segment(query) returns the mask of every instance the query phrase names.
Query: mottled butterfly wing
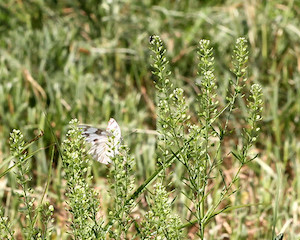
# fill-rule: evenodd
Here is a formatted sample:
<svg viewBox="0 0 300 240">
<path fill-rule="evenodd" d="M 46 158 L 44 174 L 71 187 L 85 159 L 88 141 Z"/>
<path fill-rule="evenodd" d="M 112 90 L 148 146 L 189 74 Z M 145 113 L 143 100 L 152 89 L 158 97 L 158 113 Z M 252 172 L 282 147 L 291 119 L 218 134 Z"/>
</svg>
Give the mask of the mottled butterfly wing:
<svg viewBox="0 0 300 240">
<path fill-rule="evenodd" d="M 93 158 L 101 163 L 105 164 L 109 164 L 111 161 L 109 157 L 107 156 L 108 146 L 108 136 L 111 134 L 105 130 L 96 128 L 84 125 L 79 125 L 79 127 L 82 131 L 82 134 L 85 138 L 86 142 L 90 143 L 91 145 L 90 149 L 89 150 L 89 154 L 91 154 Z"/>
<path fill-rule="evenodd" d="M 107 150 L 109 150 L 108 141 L 108 137 L 114 135 L 114 143 L 113 143 L 116 147 L 117 150 L 119 146 L 121 138 L 121 131 L 119 126 L 115 120 L 111 118 L 108 123 L 107 129 L 105 130 L 97 128 L 84 125 L 79 125 L 79 127 L 82 131 L 82 134 L 85 138 L 86 142 L 91 143 L 91 147 L 89 151 L 89 154 L 91 154 L 95 160 L 99 161 L 99 162 L 104 164 L 108 164 L 112 161 L 111 160 L 110 158 L 112 154 Z"/>
</svg>

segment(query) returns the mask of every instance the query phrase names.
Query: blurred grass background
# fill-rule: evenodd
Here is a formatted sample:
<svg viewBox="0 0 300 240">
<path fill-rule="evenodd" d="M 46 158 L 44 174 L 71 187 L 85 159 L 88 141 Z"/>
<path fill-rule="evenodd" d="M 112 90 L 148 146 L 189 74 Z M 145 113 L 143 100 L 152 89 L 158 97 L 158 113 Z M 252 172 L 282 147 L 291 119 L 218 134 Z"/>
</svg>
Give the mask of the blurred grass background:
<svg viewBox="0 0 300 240">
<path fill-rule="evenodd" d="M 263 87 L 265 102 L 263 117 L 262 133 L 255 150 L 260 153 L 259 158 L 242 172 L 239 193 L 230 199 L 233 204 L 263 203 L 257 206 L 236 211 L 218 216 L 209 229 L 209 239 L 270 239 L 273 225 L 276 232 L 285 231 L 285 239 L 300 239 L 300 75 L 300 0 L 272 1 L 247 0 L 243 1 L 154 1 L 147 1 L 53 0 L 9 0 L 0 2 L 0 156 L 1 172 L 8 166 L 3 160 L 9 155 L 8 139 L 12 128 L 20 129 L 28 140 L 33 139 L 41 129 L 46 133 L 30 151 L 42 148 L 31 161 L 34 178 L 33 185 L 37 192 L 42 191 L 47 177 L 50 154 L 49 146 L 54 140 L 47 124 L 48 120 L 60 142 L 63 138 L 70 119 L 76 117 L 82 122 L 104 127 L 109 117 L 114 117 L 121 126 L 125 140 L 136 160 L 136 177 L 140 182 L 152 173 L 155 167 L 155 135 L 145 131 L 155 129 L 155 92 L 150 66 L 149 35 L 158 34 L 166 44 L 174 84 L 184 89 L 193 110 L 197 91 L 197 62 L 196 49 L 200 39 L 210 39 L 214 48 L 220 103 L 224 103 L 229 79 L 233 77 L 230 71 L 232 50 L 236 39 L 244 35 L 249 41 L 250 56 L 248 85 L 259 82 Z M 54 230 L 58 239 L 66 239 L 66 217 L 61 176 L 61 161 L 56 155 L 49 199 L 56 209 Z M 15 178 L 10 174 L 0 180 L 0 196 L 12 220 L 16 215 L 16 201 L 11 201 L 14 197 Z M 107 199 L 105 192 L 107 168 L 94 162 L 95 186 L 102 192 L 101 196 L 104 206 Z M 183 220 L 189 215 L 184 205 L 184 197 L 179 197 L 174 204 Z M 227 179 L 231 177 L 237 165 L 229 158 L 223 166 Z M 238 143 L 234 137 L 228 137 L 228 149 Z M 236 118 L 231 121 L 232 126 L 240 126 L 240 119 Z M 244 102 L 240 102 L 239 112 L 245 114 Z M 143 129 L 144 134 L 131 133 L 136 129 Z M 189 235 L 192 240 L 195 229 L 190 228 Z M 174 178 L 174 184 L 180 185 L 180 179 Z M 181 165 L 174 172 L 180 175 Z"/>
</svg>

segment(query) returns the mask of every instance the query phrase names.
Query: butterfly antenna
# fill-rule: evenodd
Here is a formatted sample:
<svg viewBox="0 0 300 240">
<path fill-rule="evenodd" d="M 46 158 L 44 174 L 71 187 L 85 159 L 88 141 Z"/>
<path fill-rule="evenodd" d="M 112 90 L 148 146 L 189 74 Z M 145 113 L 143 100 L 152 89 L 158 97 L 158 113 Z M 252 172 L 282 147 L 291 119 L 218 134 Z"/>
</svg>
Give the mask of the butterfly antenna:
<svg viewBox="0 0 300 240">
<path fill-rule="evenodd" d="M 137 129 L 134 130 L 123 136 L 126 137 L 127 137 L 138 132 Z M 122 139 L 123 141 L 123 138 Z"/>
<path fill-rule="evenodd" d="M 132 130 L 128 129 L 123 129 L 128 132 L 131 132 L 123 136 L 128 136 L 135 133 L 135 134 L 139 134 L 154 135 L 160 135 L 160 133 L 158 131 L 149 129 L 136 129 Z"/>
</svg>

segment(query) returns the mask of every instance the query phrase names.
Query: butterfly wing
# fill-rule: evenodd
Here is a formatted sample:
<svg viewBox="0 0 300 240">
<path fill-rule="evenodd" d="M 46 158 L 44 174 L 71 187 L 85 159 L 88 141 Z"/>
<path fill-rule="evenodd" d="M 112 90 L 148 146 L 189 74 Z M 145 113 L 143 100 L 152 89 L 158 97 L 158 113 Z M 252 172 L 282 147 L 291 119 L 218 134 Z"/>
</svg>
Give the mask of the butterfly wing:
<svg viewBox="0 0 300 240">
<path fill-rule="evenodd" d="M 111 118 L 110 119 L 107 126 L 106 131 L 111 133 L 115 136 L 116 140 L 116 141 L 120 143 L 121 137 L 121 131 L 120 127 L 116 121 L 115 119 Z"/>
<path fill-rule="evenodd" d="M 111 134 L 111 133 L 105 130 L 88 126 L 84 125 L 79 125 L 80 130 L 81 128 L 82 134 L 85 138 L 86 142 L 91 143 L 91 147 L 89 151 L 89 154 L 91 154 L 95 160 L 99 161 L 101 163 L 105 164 L 109 164 L 111 161 L 109 157 L 107 156 L 108 148 L 108 138 Z"/>
<path fill-rule="evenodd" d="M 111 162 L 111 157 L 118 152 L 118 149 L 120 145 L 121 137 L 121 130 L 117 122 L 112 118 L 111 118 L 108 123 L 106 130 L 101 129 L 84 125 L 79 125 L 79 127 L 82 131 L 82 134 L 85 138 L 86 142 L 87 142 L 91 143 L 91 147 L 89 151 L 89 152 L 93 157 L 95 159 L 101 163 L 106 164 L 112 163 Z M 113 135 L 114 136 L 113 141 L 109 143 L 114 145 L 115 149 L 114 153 L 110 152 L 109 153 L 108 138 Z"/>
</svg>

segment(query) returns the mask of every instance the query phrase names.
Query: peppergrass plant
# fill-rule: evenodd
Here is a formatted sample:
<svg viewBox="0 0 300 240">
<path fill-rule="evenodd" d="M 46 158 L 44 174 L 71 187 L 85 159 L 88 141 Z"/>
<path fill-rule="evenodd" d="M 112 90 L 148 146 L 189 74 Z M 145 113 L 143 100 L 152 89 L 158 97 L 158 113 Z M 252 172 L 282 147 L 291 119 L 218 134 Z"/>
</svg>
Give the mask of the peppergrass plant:
<svg viewBox="0 0 300 240">
<path fill-rule="evenodd" d="M 66 181 L 66 193 L 68 209 L 70 214 L 69 225 L 71 236 L 75 239 L 128 239 L 132 238 L 151 239 L 185 239 L 185 228 L 191 225 L 197 225 L 199 238 L 204 240 L 207 233 L 206 228 L 216 215 L 231 209 L 225 200 L 235 192 L 233 186 L 237 181 L 242 168 L 256 157 L 249 154 L 250 148 L 255 144 L 260 132 L 259 124 L 263 104 L 261 87 L 257 84 L 252 84 L 248 98 L 246 92 L 246 74 L 248 55 L 247 42 L 244 38 L 240 38 L 236 41 L 233 57 L 233 72 L 235 79 L 230 81 L 228 92 L 227 101 L 222 107 L 217 98 L 217 81 L 214 72 L 214 63 L 213 50 L 208 40 L 199 41 L 198 55 L 199 59 L 198 72 L 200 81 L 196 82 L 200 90 L 196 100 L 197 110 L 196 115 L 191 111 L 185 97 L 183 89 L 177 87 L 171 80 L 172 76 L 168 68 L 169 63 L 165 55 L 166 50 L 159 36 L 152 36 L 150 40 L 153 63 L 153 73 L 156 77 L 155 84 L 157 90 L 157 129 L 159 133 L 158 139 L 157 170 L 135 190 L 134 159 L 130 156 L 129 149 L 120 143 L 116 147 L 113 133 L 108 139 L 109 153 L 112 162 L 108 167 L 109 196 L 111 200 L 105 216 L 100 216 L 99 212 L 100 208 L 99 194 L 89 185 L 93 182 L 88 170 L 91 163 L 91 159 L 86 150 L 83 136 L 76 119 L 70 122 L 70 128 L 62 145 L 61 156 L 64 170 L 63 175 Z M 11 135 L 11 152 L 17 159 L 15 163 L 18 182 L 22 190 L 21 198 L 26 218 L 21 224 L 25 239 L 48 239 L 52 236 L 50 224 L 54 208 L 47 203 L 34 208 L 35 200 L 32 196 L 32 191 L 28 184 L 30 179 L 27 164 L 28 157 L 25 148 L 25 144 L 21 131 L 14 130 Z M 182 165 L 185 170 L 180 178 L 186 186 L 182 191 L 190 203 L 188 208 L 191 213 L 192 218 L 185 223 L 175 211 L 169 194 L 168 190 L 172 185 L 169 177 L 173 172 L 173 164 Z M 241 144 L 230 151 L 224 149 L 224 138 L 233 130 L 229 128 L 229 123 L 237 107 L 237 99 L 247 102 L 248 116 L 244 116 L 241 138 Z M 238 160 L 239 166 L 230 182 L 226 181 L 221 166 L 224 159 L 230 152 L 233 158 Z M 1 208 L 0 221 L 1 237 L 14 239 L 14 232 L 9 220 Z M 217 186 L 215 180 L 222 178 L 223 187 L 217 192 L 217 196 L 208 201 L 212 194 L 210 184 Z M 146 209 L 140 208 L 137 199 L 147 190 L 146 198 L 148 205 Z M 36 223 L 39 214 L 44 227 L 37 227 Z M 137 209 L 140 219 L 133 217 L 133 209 Z M 223 202 L 226 207 L 220 207 Z M 155 184 L 151 185 L 156 180 Z"/>
<path fill-rule="evenodd" d="M 112 144 L 114 136 L 109 137 L 109 146 L 112 146 L 109 151 L 113 151 L 112 158 L 112 164 L 109 175 L 110 187 L 110 195 L 113 196 L 113 204 L 112 208 L 109 212 L 110 224 L 110 228 L 112 228 L 112 231 L 110 231 L 110 235 L 111 239 L 125 239 L 129 234 L 129 229 L 134 221 L 130 214 L 132 210 L 135 205 L 133 200 L 127 201 L 134 187 L 133 164 L 133 158 L 128 154 L 129 149 L 125 146 L 121 146 L 117 153 L 115 148 Z"/>
<path fill-rule="evenodd" d="M 0 235 L 1 239 L 14 239 L 14 235 L 13 237 L 14 232 L 12 231 L 12 227 L 10 222 L 7 216 L 5 216 L 3 207 L 1 205 L 0 212 Z"/>
<path fill-rule="evenodd" d="M 24 153 L 24 147 L 25 143 L 23 135 L 20 131 L 15 130 L 11 133 L 10 140 L 10 149 L 15 158 L 14 164 L 17 164 L 16 177 L 18 183 L 22 190 L 22 192 L 19 196 L 25 207 L 24 210 L 26 225 L 26 231 L 25 235 L 30 238 L 38 234 L 34 227 L 34 222 L 35 222 L 34 218 L 36 217 L 34 209 L 34 200 L 31 196 L 33 192 L 29 185 L 31 178 L 29 174 L 29 168 L 28 163 L 26 160 L 27 155 L 26 150 Z"/>
<path fill-rule="evenodd" d="M 32 157 L 27 153 L 27 149 L 30 143 L 26 144 L 22 132 L 14 129 L 10 135 L 10 149 L 14 159 L 13 164 L 8 170 L 16 169 L 14 172 L 16 179 L 21 191 L 15 191 L 19 198 L 19 210 L 21 217 L 19 223 L 21 227 L 21 233 L 24 239 L 50 239 L 51 233 L 51 225 L 54 208 L 48 202 L 44 202 L 45 191 L 38 203 L 38 205 L 35 197 L 33 197 L 34 192 L 32 188 L 30 187 L 31 175 L 29 171 L 29 165 L 28 160 Z M 0 233 L 1 239 L 15 239 L 13 228 L 11 221 L 5 214 L 4 210 L 1 206 L 0 215 Z M 41 220 L 39 225 L 37 222 L 39 217 Z M 33 140 L 38 140 L 38 136 L 37 138 Z"/>
<path fill-rule="evenodd" d="M 84 138 L 77 126 L 79 122 L 75 119 L 70 122 L 70 129 L 67 134 L 67 138 L 63 144 L 63 162 L 68 189 L 67 195 L 68 199 L 69 211 L 72 216 L 70 225 L 75 239 L 105 239 L 108 233 L 111 239 L 125 239 L 128 234 L 129 229 L 133 222 L 130 214 L 134 205 L 134 200 L 127 201 L 134 187 L 134 180 L 132 168 L 133 164 L 133 160 L 128 153 L 128 149 L 124 146 L 118 147 L 121 143 L 116 143 L 114 134 L 112 133 L 108 140 L 108 150 L 111 161 L 110 171 L 108 177 L 110 185 L 110 195 L 113 201 L 111 208 L 108 213 L 109 222 L 105 227 L 102 218 L 98 216 L 99 208 L 100 204 L 98 195 L 88 184 L 92 180 L 91 176 L 87 176 L 88 169 L 91 163 L 91 159 L 86 152 L 84 144 Z"/>
<path fill-rule="evenodd" d="M 182 230 L 180 227 L 182 223 L 180 217 L 177 215 L 172 213 L 172 208 L 168 193 L 165 188 L 161 181 L 157 181 L 159 182 L 154 185 L 154 192 L 151 198 L 152 202 L 153 203 L 149 202 L 149 211 L 146 213 L 141 227 L 142 239 L 175 239 L 179 240 L 184 238 Z"/>
<path fill-rule="evenodd" d="M 188 113 L 188 106 L 185 101 L 183 90 L 179 88 L 174 88 L 173 84 L 170 78 L 171 73 L 167 70 L 168 64 L 165 55 L 165 49 L 161 40 L 158 36 L 152 36 L 150 40 L 151 45 L 151 49 L 154 53 L 153 72 L 157 79 L 155 83 L 159 91 L 158 96 L 158 130 L 161 135 L 161 142 L 160 144 L 164 158 L 167 155 L 176 157 L 176 159 L 186 167 L 186 174 L 182 177 L 189 188 L 184 194 L 195 205 L 190 210 L 195 219 L 192 223 L 197 223 L 199 228 L 198 234 L 201 239 L 204 239 L 205 231 L 205 227 L 212 218 L 227 208 L 218 209 L 221 203 L 228 196 L 233 193 L 232 186 L 238 178 L 241 168 L 253 158 L 248 158 L 249 149 L 254 143 L 257 138 L 260 129 L 256 126 L 261 119 L 262 101 L 262 95 L 260 86 L 256 84 L 251 87 L 251 94 L 248 99 L 249 116 L 245 117 L 249 127 L 244 127 L 243 141 L 243 147 L 232 152 L 233 156 L 239 160 L 240 166 L 232 181 L 227 185 L 223 179 L 224 184 L 223 188 L 218 197 L 214 202 L 208 203 L 207 199 L 210 193 L 207 189 L 208 181 L 215 178 L 218 173 L 223 178 L 222 170 L 218 167 L 223 161 L 224 157 L 220 152 L 224 138 L 224 136 L 227 132 L 228 122 L 236 106 L 236 99 L 245 97 L 242 91 L 245 85 L 246 65 L 248 58 L 248 54 L 246 42 L 245 38 L 239 38 L 236 43 L 234 52 L 233 63 L 233 72 L 236 77 L 235 81 L 230 81 L 231 85 L 228 91 L 227 103 L 225 107 L 220 107 L 217 98 L 216 90 L 217 86 L 214 71 L 214 60 L 211 46 L 209 40 L 200 40 L 199 45 L 198 54 L 200 63 L 198 72 L 201 80 L 198 84 L 200 91 L 198 95 L 198 120 L 195 122 L 190 121 L 191 118 Z M 217 123 L 223 113 L 227 114 L 225 123 L 223 127 Z M 217 144 L 217 149 L 215 146 L 216 138 L 218 139 Z"/>
<path fill-rule="evenodd" d="M 67 181 L 67 191 L 66 195 L 68 199 L 69 212 L 71 213 L 72 217 L 70 225 L 74 239 L 105 239 L 105 233 L 103 227 L 102 228 L 103 222 L 98 216 L 99 209 L 100 205 L 98 199 L 98 193 L 89 186 L 89 182 L 92 180 L 92 176 L 87 176 L 88 168 L 91 162 L 84 147 L 84 139 L 77 127 L 78 120 L 72 120 L 70 123 L 70 129 L 67 134 L 67 139 L 63 142 L 62 149 L 63 149 L 62 156 L 63 164 L 65 172 L 64 176 Z"/>
</svg>

